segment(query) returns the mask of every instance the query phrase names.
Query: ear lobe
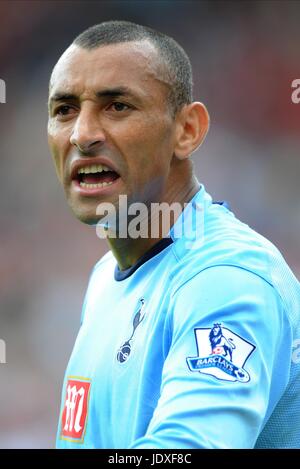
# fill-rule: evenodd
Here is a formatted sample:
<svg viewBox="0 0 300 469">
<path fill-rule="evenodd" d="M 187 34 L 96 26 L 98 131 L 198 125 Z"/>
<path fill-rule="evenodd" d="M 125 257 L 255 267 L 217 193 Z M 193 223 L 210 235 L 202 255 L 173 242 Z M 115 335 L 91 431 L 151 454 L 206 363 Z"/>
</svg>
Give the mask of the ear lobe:
<svg viewBox="0 0 300 469">
<path fill-rule="evenodd" d="M 177 125 L 177 139 L 174 151 L 176 157 L 181 160 L 184 160 L 200 146 L 204 140 L 209 128 L 209 114 L 203 103 L 198 102 L 194 102 L 184 107 L 179 113 Z"/>
</svg>

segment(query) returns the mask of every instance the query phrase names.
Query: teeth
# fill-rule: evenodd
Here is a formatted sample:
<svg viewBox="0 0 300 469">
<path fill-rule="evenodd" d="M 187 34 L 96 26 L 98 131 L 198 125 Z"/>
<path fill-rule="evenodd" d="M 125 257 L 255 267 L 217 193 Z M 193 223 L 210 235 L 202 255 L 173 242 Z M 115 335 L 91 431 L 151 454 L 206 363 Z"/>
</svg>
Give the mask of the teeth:
<svg viewBox="0 0 300 469">
<path fill-rule="evenodd" d="M 111 169 L 104 165 L 98 164 L 100 165 L 94 165 L 88 166 L 81 168 L 78 170 L 78 174 L 92 174 L 104 171 L 104 172 L 111 171 Z"/>
<path fill-rule="evenodd" d="M 94 184 L 89 184 L 84 182 L 80 182 L 80 186 L 84 188 L 94 189 L 95 188 L 100 188 L 104 187 L 113 183 L 113 181 L 109 181 L 111 182 L 106 182 Z"/>
</svg>

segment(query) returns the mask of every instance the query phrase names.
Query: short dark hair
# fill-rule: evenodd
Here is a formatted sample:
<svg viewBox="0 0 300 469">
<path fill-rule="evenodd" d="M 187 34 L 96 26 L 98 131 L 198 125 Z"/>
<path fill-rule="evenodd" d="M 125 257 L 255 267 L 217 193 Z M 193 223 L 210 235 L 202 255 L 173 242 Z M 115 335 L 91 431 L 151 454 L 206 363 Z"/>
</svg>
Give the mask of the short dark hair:
<svg viewBox="0 0 300 469">
<path fill-rule="evenodd" d="M 193 84 L 191 63 L 186 53 L 180 45 L 172 38 L 164 34 L 147 27 L 130 22 L 124 21 L 107 21 L 90 27 L 77 36 L 72 43 L 84 49 L 93 49 L 105 45 L 127 42 L 148 40 L 154 46 L 158 53 L 165 70 L 165 75 L 164 79 L 169 83 L 170 87 L 169 98 L 174 114 L 185 104 L 192 103 L 192 92 Z"/>
</svg>

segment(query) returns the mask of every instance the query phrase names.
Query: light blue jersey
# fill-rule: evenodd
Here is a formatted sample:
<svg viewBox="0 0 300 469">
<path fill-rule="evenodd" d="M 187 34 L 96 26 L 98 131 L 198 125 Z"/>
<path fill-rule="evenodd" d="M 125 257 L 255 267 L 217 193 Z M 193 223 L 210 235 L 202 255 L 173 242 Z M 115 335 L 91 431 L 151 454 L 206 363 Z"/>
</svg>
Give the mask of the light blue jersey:
<svg viewBox="0 0 300 469">
<path fill-rule="evenodd" d="M 107 254 L 96 264 L 91 276 L 83 308 L 82 323 L 66 372 L 62 394 L 62 402 L 57 437 L 57 448 L 293 448 L 300 447 L 300 286 L 278 250 L 268 241 L 241 222 L 222 204 L 213 204 L 203 185 L 173 227 L 168 238 L 161 241 L 134 266 L 121 273 L 111 252 Z M 192 217 L 197 210 L 202 214 L 197 223 L 191 222 L 189 236 L 174 236 L 184 216 Z"/>
</svg>

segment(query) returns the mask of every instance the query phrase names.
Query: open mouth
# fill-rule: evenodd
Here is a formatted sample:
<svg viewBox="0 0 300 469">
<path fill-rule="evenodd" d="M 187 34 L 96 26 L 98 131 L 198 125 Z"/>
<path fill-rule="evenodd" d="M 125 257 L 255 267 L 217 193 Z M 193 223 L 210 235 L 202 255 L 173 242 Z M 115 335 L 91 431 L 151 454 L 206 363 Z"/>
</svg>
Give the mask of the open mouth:
<svg viewBox="0 0 300 469">
<path fill-rule="evenodd" d="M 104 187 L 112 184 L 121 176 L 114 171 L 101 163 L 96 165 L 91 165 L 80 168 L 77 173 L 75 179 L 82 188 L 87 189 L 95 189 Z"/>
</svg>

